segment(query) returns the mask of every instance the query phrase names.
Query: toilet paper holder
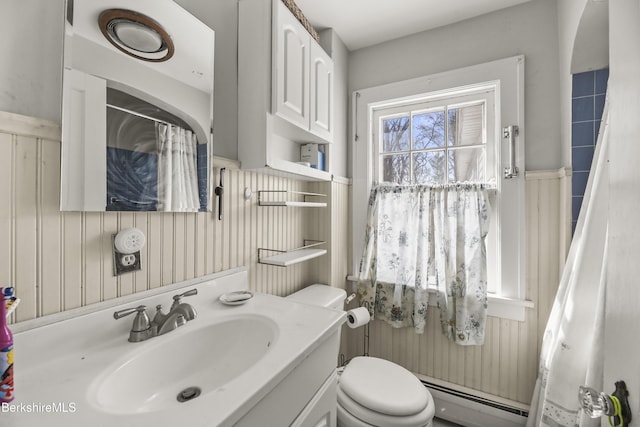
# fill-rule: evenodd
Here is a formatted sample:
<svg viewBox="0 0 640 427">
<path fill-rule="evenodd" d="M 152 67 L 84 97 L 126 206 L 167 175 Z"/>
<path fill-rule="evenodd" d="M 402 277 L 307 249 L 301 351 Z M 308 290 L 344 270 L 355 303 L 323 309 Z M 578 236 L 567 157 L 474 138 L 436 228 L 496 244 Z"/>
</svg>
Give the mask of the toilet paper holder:
<svg viewBox="0 0 640 427">
<path fill-rule="evenodd" d="M 363 350 L 363 356 L 369 356 L 369 332 L 370 320 L 363 326 L 364 335 Z M 343 367 L 348 364 L 350 360 L 345 360 L 344 354 L 341 354 L 339 358 L 339 366 Z M 345 298 L 345 305 L 349 304 L 357 295 L 354 292 Z M 368 301 L 362 301 L 360 307 L 364 307 L 370 314 L 370 305 Z"/>
<path fill-rule="evenodd" d="M 344 300 L 345 305 L 347 305 L 357 296 L 355 295 L 357 294 L 353 293 L 351 294 L 345 298 L 345 302 Z"/>
</svg>

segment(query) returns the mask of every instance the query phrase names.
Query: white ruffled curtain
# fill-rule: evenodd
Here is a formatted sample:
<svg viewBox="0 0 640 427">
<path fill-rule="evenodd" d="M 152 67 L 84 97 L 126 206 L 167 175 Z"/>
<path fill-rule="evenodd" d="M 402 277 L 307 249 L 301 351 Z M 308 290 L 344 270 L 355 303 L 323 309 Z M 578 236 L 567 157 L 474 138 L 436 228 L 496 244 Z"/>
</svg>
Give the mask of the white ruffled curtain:
<svg viewBox="0 0 640 427">
<path fill-rule="evenodd" d="M 177 126 L 161 123 L 156 123 L 156 138 L 158 146 L 158 196 L 157 211 L 187 212 L 197 212 L 200 208 L 197 174 L 197 139 L 193 132 Z"/>
<path fill-rule="evenodd" d="M 578 396 L 579 386 L 584 385 L 597 390 L 603 390 L 604 330 L 604 318 L 606 285 L 608 193 L 608 168 L 607 153 L 608 139 L 607 110 L 606 106 L 601 129 L 580 213 L 555 300 L 546 327 L 541 350 L 539 369 L 527 425 L 528 427 L 541 426 L 551 427 L 570 426 L 601 426 L 601 420 L 588 418 L 580 408 Z"/>
<path fill-rule="evenodd" d="M 368 218 L 365 234 L 365 246 L 359 269 L 358 295 L 361 305 L 368 306 L 371 315 L 383 320 L 395 327 L 414 326 L 416 333 L 424 332 L 429 286 L 437 288 L 442 330 L 451 340 L 463 345 L 478 345 L 483 343 L 487 303 L 486 286 L 487 282 L 485 238 L 488 230 L 490 211 L 488 191 L 486 185 L 465 183 L 443 186 L 410 186 L 384 185 L 374 186 L 369 199 Z"/>
</svg>

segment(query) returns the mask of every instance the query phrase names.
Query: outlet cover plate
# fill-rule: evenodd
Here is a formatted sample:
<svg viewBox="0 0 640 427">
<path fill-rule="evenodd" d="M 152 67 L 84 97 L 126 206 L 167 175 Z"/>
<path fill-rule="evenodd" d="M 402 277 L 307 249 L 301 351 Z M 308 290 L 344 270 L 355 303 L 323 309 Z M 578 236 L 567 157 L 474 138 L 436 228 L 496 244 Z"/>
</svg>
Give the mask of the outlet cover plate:
<svg viewBox="0 0 640 427">
<path fill-rule="evenodd" d="M 113 261 L 113 272 L 115 277 L 122 274 L 136 271 L 141 270 L 140 251 L 135 252 L 131 254 L 123 254 L 116 250 L 114 245 L 112 243 Z M 114 234 L 112 240 L 116 239 Z M 135 259 L 130 260 L 132 256 Z M 123 262 L 123 259 L 129 260 Z"/>
</svg>

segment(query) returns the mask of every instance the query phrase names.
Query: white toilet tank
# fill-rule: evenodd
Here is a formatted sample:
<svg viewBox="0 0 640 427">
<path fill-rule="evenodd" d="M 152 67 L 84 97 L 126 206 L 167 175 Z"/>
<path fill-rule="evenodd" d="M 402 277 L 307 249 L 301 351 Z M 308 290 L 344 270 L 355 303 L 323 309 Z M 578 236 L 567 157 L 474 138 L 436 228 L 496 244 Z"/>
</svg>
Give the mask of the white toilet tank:
<svg viewBox="0 0 640 427">
<path fill-rule="evenodd" d="M 341 289 L 322 284 L 313 284 L 286 297 L 295 301 L 311 305 L 320 306 L 342 311 L 344 310 L 344 302 L 346 298 L 346 290 Z"/>
</svg>

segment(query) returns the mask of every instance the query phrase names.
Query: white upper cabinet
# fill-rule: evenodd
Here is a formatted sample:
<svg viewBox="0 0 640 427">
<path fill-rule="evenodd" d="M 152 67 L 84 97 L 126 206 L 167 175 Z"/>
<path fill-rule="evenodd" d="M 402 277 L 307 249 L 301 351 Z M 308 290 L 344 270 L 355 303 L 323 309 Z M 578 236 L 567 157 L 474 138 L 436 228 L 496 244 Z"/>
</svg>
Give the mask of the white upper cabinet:
<svg viewBox="0 0 640 427">
<path fill-rule="evenodd" d="M 280 4 L 275 9 L 276 16 L 275 33 L 275 45 L 273 53 L 275 68 L 273 75 L 273 93 L 275 93 L 273 109 L 274 113 L 305 129 L 309 127 L 309 93 L 310 85 L 309 66 L 311 37 L 306 30 L 280 1 L 273 0 Z"/>
<path fill-rule="evenodd" d="M 274 0 L 274 40 L 273 60 L 275 67 L 273 75 L 273 91 L 274 95 L 273 113 L 311 132 L 328 142 L 332 142 L 332 97 L 333 61 L 281 1 Z"/>
<path fill-rule="evenodd" d="M 312 43 L 310 53 L 310 131 L 328 141 L 333 141 L 333 62 L 321 47 Z"/>
<path fill-rule="evenodd" d="M 274 171 L 292 174 L 299 178 L 315 180 L 331 180 L 329 146 L 333 141 L 334 64 L 332 59 L 289 10 L 281 0 L 239 0 L 238 24 L 238 157 L 244 169 L 259 169 L 267 173 Z M 324 148 L 325 158 L 325 170 L 317 170 L 300 164 L 300 146 L 309 143 L 321 144 Z"/>
</svg>

